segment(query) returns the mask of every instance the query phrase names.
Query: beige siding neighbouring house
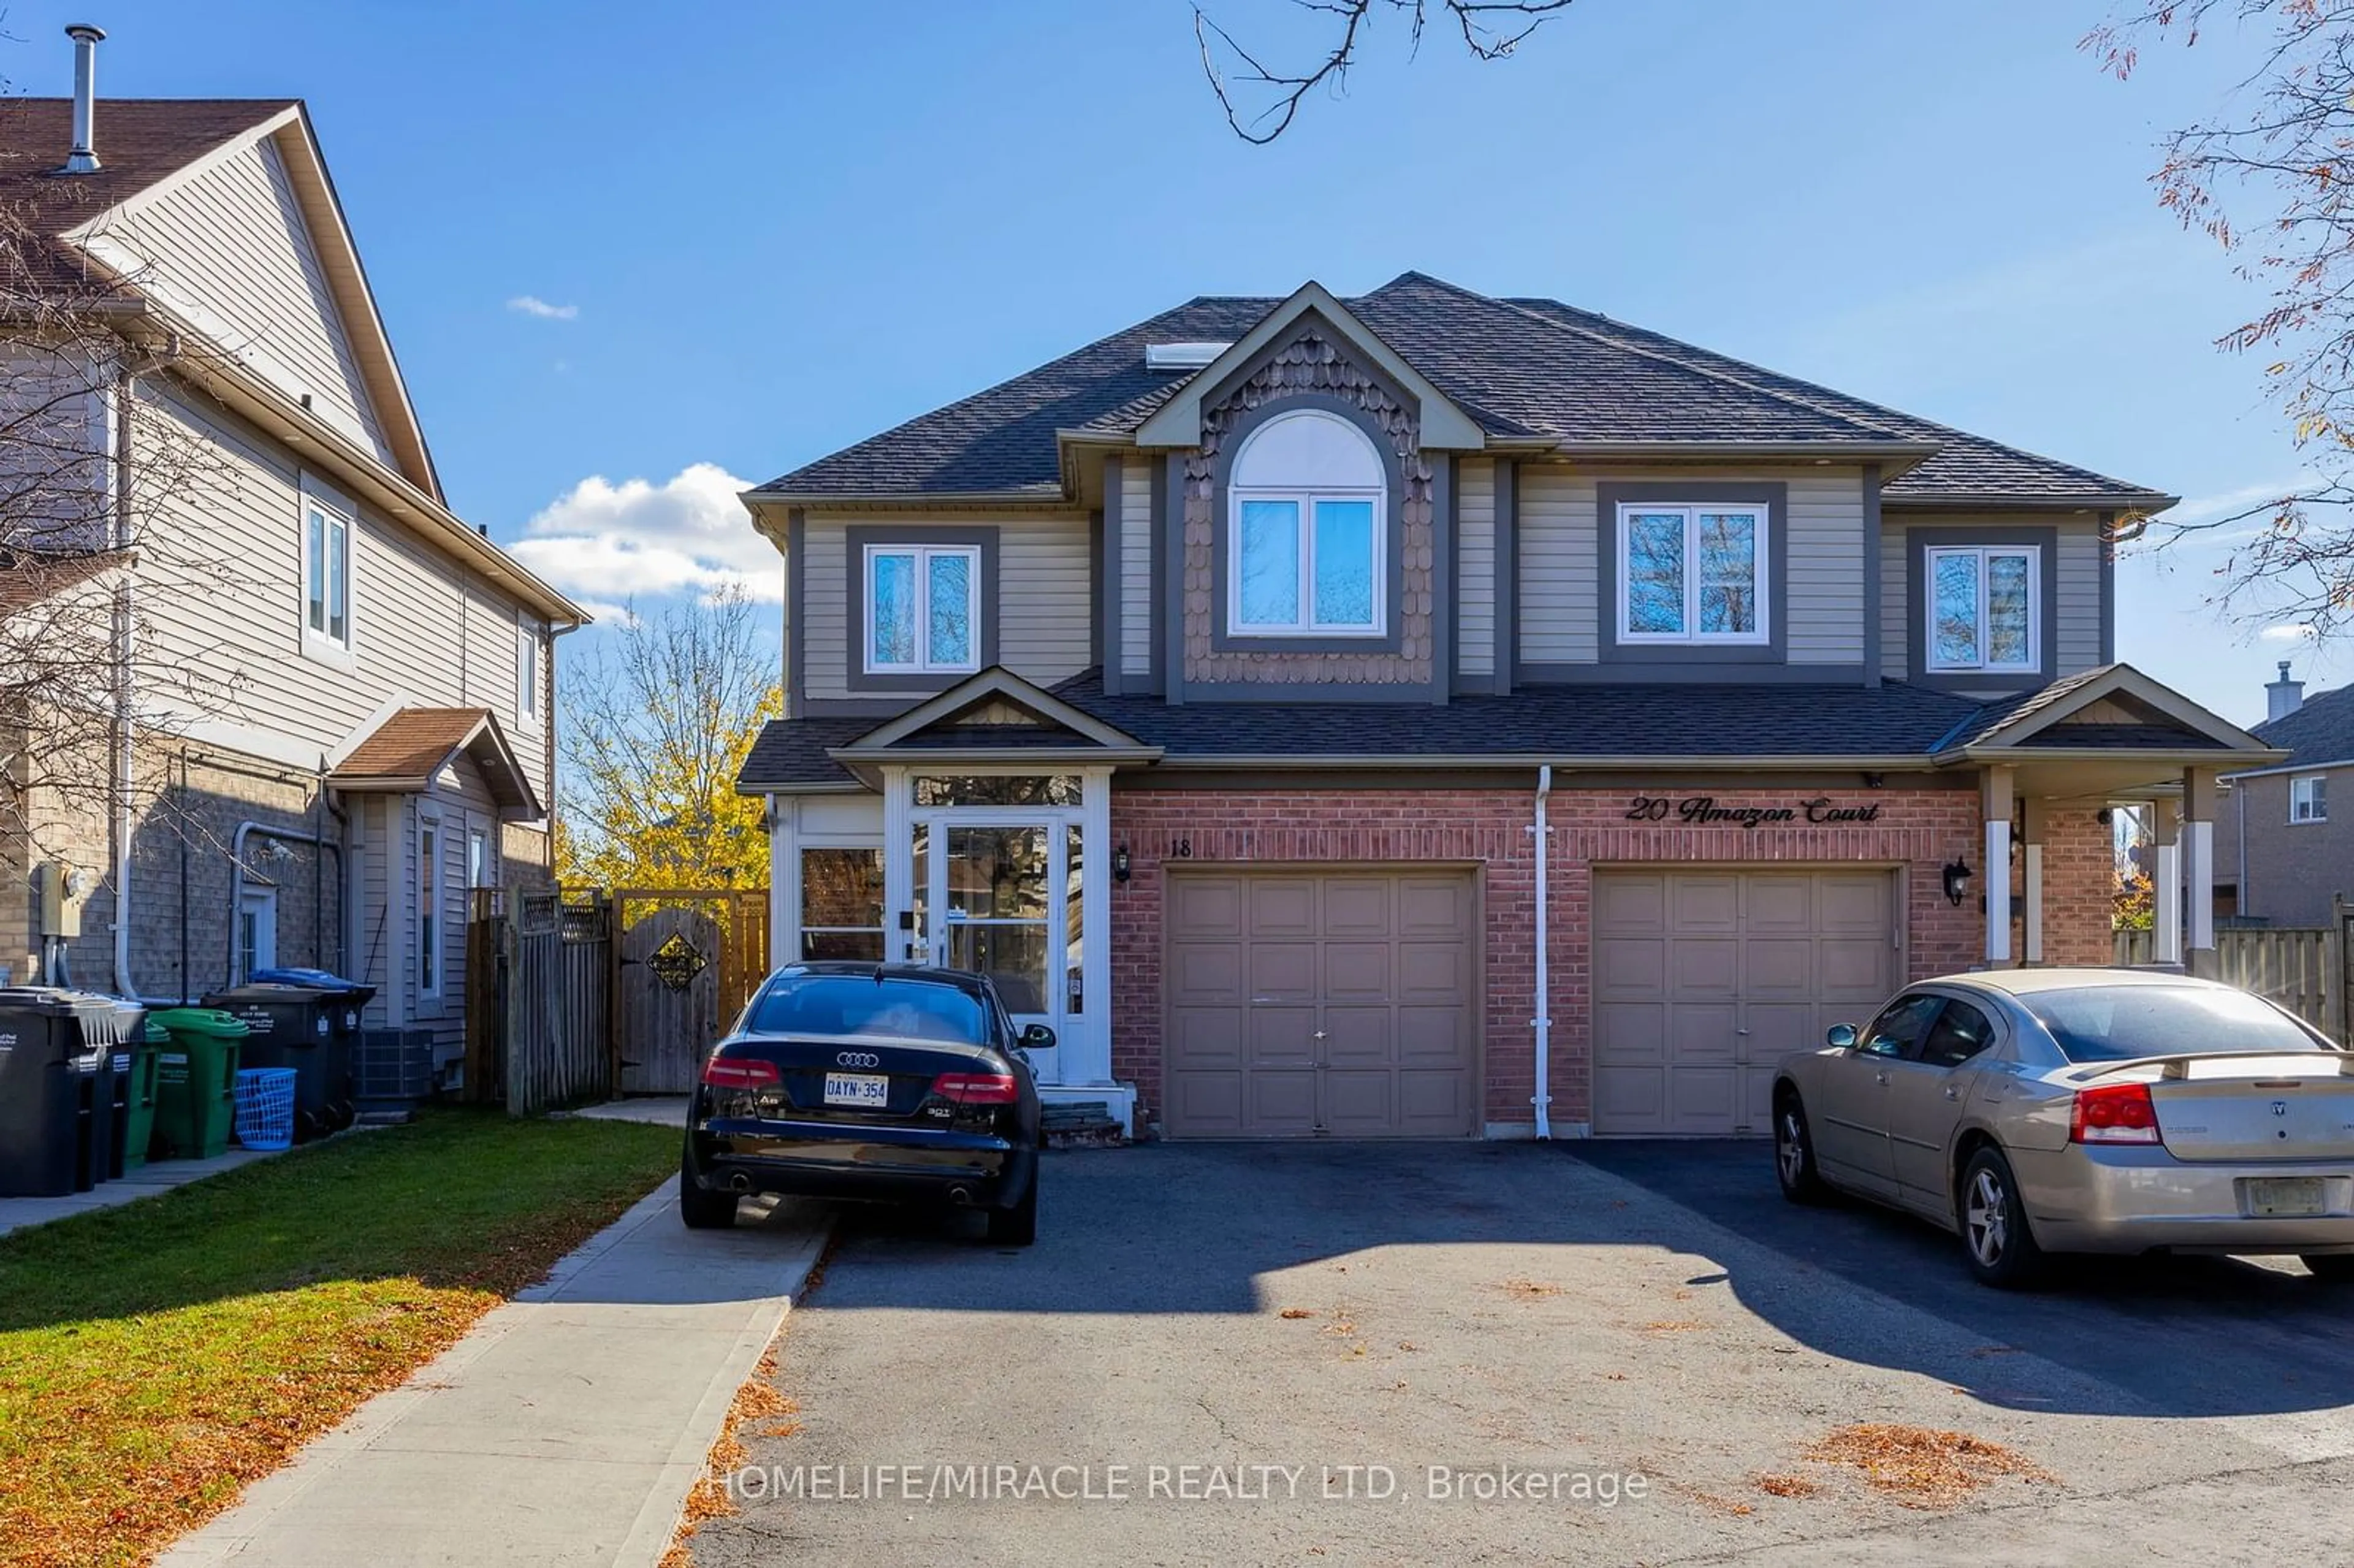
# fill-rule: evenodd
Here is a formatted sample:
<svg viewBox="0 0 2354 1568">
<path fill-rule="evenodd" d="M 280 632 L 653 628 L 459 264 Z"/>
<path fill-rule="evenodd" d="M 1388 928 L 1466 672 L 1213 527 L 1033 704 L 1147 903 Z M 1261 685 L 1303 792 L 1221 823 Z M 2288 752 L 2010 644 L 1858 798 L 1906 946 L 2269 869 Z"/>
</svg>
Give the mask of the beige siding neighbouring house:
<svg viewBox="0 0 2354 1568">
<path fill-rule="evenodd" d="M 393 461 L 275 143 L 265 137 L 217 161 L 128 213 L 100 223 L 90 244 L 94 251 L 139 276 L 141 283 L 293 398 L 310 397 L 312 408 L 391 466 Z"/>
</svg>

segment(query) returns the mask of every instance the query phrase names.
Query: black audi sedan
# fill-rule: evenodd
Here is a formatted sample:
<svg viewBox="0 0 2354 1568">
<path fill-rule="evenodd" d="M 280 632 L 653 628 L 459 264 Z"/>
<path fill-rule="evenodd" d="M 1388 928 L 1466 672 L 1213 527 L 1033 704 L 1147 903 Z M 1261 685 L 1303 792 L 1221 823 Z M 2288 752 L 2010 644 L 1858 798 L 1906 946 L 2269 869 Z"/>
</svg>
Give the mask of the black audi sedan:
<svg viewBox="0 0 2354 1568">
<path fill-rule="evenodd" d="M 1024 1245 L 1034 1240 L 1042 1111 L 1026 1048 L 1048 1049 L 1055 1037 L 1044 1024 L 1016 1032 L 991 981 L 980 975 L 925 966 L 808 961 L 787 966 L 769 976 L 707 1060 L 690 1107 L 680 1185 L 682 1216 L 690 1229 L 732 1225 L 740 1196 L 761 1193 L 981 1209 L 991 1242 Z"/>
</svg>

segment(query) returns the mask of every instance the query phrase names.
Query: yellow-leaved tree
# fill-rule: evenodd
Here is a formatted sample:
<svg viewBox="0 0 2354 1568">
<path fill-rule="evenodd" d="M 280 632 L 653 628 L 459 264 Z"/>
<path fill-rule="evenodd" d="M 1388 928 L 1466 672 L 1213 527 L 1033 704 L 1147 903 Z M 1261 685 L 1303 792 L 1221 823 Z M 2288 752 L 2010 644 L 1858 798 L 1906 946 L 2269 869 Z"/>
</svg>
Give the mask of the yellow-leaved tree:
<svg viewBox="0 0 2354 1568">
<path fill-rule="evenodd" d="M 767 883 L 767 841 L 760 826 L 762 801 L 736 793 L 735 779 L 763 726 L 783 713 L 776 655 L 763 633 L 758 608 L 739 590 L 727 589 L 697 602 L 641 617 L 632 611 L 587 656 L 565 684 L 566 753 L 556 852 L 560 878 L 569 885 L 755 888 Z"/>
</svg>

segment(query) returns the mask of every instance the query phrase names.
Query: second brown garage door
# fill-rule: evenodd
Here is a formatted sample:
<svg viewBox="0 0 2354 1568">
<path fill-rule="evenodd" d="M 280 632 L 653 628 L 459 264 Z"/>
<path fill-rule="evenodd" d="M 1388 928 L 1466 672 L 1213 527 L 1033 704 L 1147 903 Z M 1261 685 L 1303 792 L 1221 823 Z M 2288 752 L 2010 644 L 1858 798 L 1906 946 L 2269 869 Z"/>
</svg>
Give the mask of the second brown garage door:
<svg viewBox="0 0 2354 1568">
<path fill-rule="evenodd" d="M 1696 870 L 1612 871 L 1596 875 L 1593 886 L 1593 1127 L 1597 1134 L 1723 1135 L 1768 1131 L 1773 1070 L 1789 1053 L 1819 1047 L 1832 1022 L 1862 1022 L 1896 986 L 1900 965 L 1894 875 L 1887 871 Z"/>
<path fill-rule="evenodd" d="M 1469 872 L 1380 870 L 1355 872 L 1184 872 L 1171 876 L 1166 890 L 1164 1129 L 1176 1137 L 1468 1137 L 1478 1130 L 1478 899 Z"/>
</svg>

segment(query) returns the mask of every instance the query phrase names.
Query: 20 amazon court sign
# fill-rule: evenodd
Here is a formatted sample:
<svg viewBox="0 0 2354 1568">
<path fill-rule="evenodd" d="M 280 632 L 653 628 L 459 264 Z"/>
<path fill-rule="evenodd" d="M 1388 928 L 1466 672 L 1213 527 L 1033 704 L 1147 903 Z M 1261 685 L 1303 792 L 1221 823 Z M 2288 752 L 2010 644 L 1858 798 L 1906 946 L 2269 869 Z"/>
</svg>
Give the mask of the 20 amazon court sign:
<svg viewBox="0 0 2354 1568">
<path fill-rule="evenodd" d="M 1753 831 L 1759 826 L 1804 821 L 1815 825 L 1863 825 L 1877 822 L 1882 810 L 1881 804 L 1842 805 L 1825 796 L 1780 806 L 1731 806 L 1720 804 L 1716 797 L 1704 795 L 1681 797 L 1638 795 L 1633 798 L 1624 818 L 1631 822 L 1679 822 L 1687 826 L 1735 825 Z"/>
</svg>

